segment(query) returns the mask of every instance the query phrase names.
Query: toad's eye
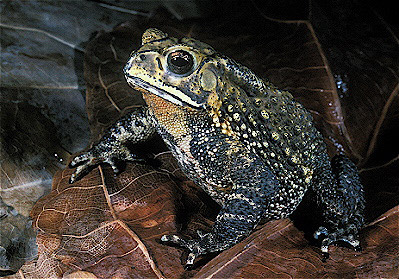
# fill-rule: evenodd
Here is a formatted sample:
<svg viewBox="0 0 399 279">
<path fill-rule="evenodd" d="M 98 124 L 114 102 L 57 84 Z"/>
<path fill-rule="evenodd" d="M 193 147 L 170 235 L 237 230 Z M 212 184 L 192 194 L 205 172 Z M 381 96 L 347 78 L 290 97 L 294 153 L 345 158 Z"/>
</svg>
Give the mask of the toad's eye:
<svg viewBox="0 0 399 279">
<path fill-rule="evenodd" d="M 194 64 L 194 60 L 192 55 L 191 54 L 187 52 L 182 50 L 178 50 L 170 53 L 167 58 L 167 64 L 170 71 L 176 74 L 183 75 L 190 73 L 192 69 Z"/>
</svg>

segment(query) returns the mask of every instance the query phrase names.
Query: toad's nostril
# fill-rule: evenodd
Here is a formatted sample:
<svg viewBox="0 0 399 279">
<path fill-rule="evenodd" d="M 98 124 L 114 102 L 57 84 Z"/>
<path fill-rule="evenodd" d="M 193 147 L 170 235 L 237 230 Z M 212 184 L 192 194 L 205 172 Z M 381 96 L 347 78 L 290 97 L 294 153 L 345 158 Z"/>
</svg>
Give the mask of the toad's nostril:
<svg viewBox="0 0 399 279">
<path fill-rule="evenodd" d="M 145 54 L 141 54 L 140 56 L 139 54 L 139 58 L 141 61 L 145 61 L 147 57 L 146 56 Z"/>
</svg>

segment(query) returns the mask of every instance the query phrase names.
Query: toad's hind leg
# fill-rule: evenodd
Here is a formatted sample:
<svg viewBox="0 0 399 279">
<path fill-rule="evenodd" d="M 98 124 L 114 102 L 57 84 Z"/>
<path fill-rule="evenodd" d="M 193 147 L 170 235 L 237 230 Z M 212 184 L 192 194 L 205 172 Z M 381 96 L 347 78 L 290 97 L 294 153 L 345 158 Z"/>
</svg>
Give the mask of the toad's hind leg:
<svg viewBox="0 0 399 279">
<path fill-rule="evenodd" d="M 353 162 L 343 155 L 338 155 L 333 158 L 330 168 L 327 163 L 322 169 L 324 170 L 315 178 L 315 183 L 314 188 L 323 209 L 324 223 L 315 233 L 315 238 L 323 238 L 321 248 L 326 258 L 328 256 L 328 248 L 331 244 L 343 242 L 348 244 L 356 249 L 360 249 L 360 244 L 358 238 L 358 233 L 364 223 L 363 210 L 364 212 L 364 197 L 363 188 L 356 167 Z M 325 162 L 329 162 L 326 158 Z"/>
<path fill-rule="evenodd" d="M 188 239 L 175 235 L 164 235 L 161 240 L 167 242 L 171 242 L 186 248 L 190 251 L 187 261 L 187 265 L 192 265 L 196 257 L 200 255 L 224 250 L 234 245 L 250 234 L 268 209 L 271 198 L 277 193 L 280 186 L 278 181 L 272 172 L 265 166 L 260 158 L 254 158 L 248 166 L 248 160 L 245 158 L 240 158 L 233 164 L 235 168 L 227 170 L 234 184 L 232 192 L 227 195 L 222 209 L 219 213 L 210 233 L 199 233 L 199 239 Z"/>
</svg>

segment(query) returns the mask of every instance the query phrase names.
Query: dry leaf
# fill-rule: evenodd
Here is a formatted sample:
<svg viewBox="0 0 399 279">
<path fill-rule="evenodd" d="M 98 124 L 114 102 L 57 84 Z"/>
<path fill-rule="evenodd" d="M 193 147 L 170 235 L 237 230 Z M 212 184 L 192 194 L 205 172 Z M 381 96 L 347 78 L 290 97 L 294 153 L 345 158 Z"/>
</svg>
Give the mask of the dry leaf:
<svg viewBox="0 0 399 279">
<path fill-rule="evenodd" d="M 173 277 L 184 271 L 179 261 L 180 252 L 175 248 L 162 245 L 158 243 L 161 235 L 177 231 L 174 199 L 177 188 L 175 182 L 170 178 L 168 173 L 158 171 L 146 166 L 129 164 L 126 171 L 115 177 L 110 169 L 98 167 L 81 180 L 71 185 L 68 180 L 73 170 L 67 170 L 57 173 L 54 179 L 52 192 L 36 204 L 31 214 L 35 221 L 34 226 L 39 231 L 37 241 L 39 248 L 39 254 L 36 273 L 42 276 L 60 276 L 81 270 L 91 273 L 100 278 L 110 278 L 117 275 L 123 278 L 160 278 L 164 276 Z M 171 158 L 168 154 L 164 158 L 166 165 Z"/>
</svg>

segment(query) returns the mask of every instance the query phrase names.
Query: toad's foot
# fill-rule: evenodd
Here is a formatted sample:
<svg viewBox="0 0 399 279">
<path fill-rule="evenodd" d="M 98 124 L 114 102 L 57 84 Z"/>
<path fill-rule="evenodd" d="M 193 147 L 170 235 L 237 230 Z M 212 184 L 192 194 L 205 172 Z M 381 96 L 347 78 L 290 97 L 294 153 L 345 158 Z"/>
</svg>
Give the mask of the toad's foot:
<svg viewBox="0 0 399 279">
<path fill-rule="evenodd" d="M 353 233 L 348 233 L 349 230 L 339 229 L 334 232 L 330 232 L 326 227 L 320 227 L 314 234 L 314 239 L 322 239 L 321 245 L 321 249 L 323 256 L 323 261 L 329 258 L 329 254 L 328 250 L 330 245 L 338 244 L 342 243 L 350 246 L 356 251 L 360 251 L 361 249 L 359 238 L 357 233 L 351 232 Z"/>
<path fill-rule="evenodd" d="M 133 161 L 140 162 L 145 160 L 130 152 L 126 146 L 120 146 L 117 148 L 102 150 L 101 145 L 102 144 L 94 146 L 86 152 L 77 156 L 70 162 L 69 167 L 73 168 L 76 167 L 76 169 L 70 178 L 70 184 L 74 183 L 85 175 L 94 167 L 102 163 L 106 163 L 110 165 L 115 173 L 121 172 L 117 164 L 122 161 Z"/>
<path fill-rule="evenodd" d="M 186 263 L 186 268 L 190 268 L 194 263 L 195 260 L 198 256 L 206 254 L 223 250 L 227 248 L 232 245 L 229 243 L 225 243 L 218 241 L 216 236 L 212 233 L 204 233 L 200 231 L 196 231 L 199 237 L 198 239 L 187 239 L 183 237 L 175 235 L 163 235 L 161 239 L 162 242 L 167 242 L 175 244 L 181 247 L 186 248 L 189 252 Z"/>
</svg>

